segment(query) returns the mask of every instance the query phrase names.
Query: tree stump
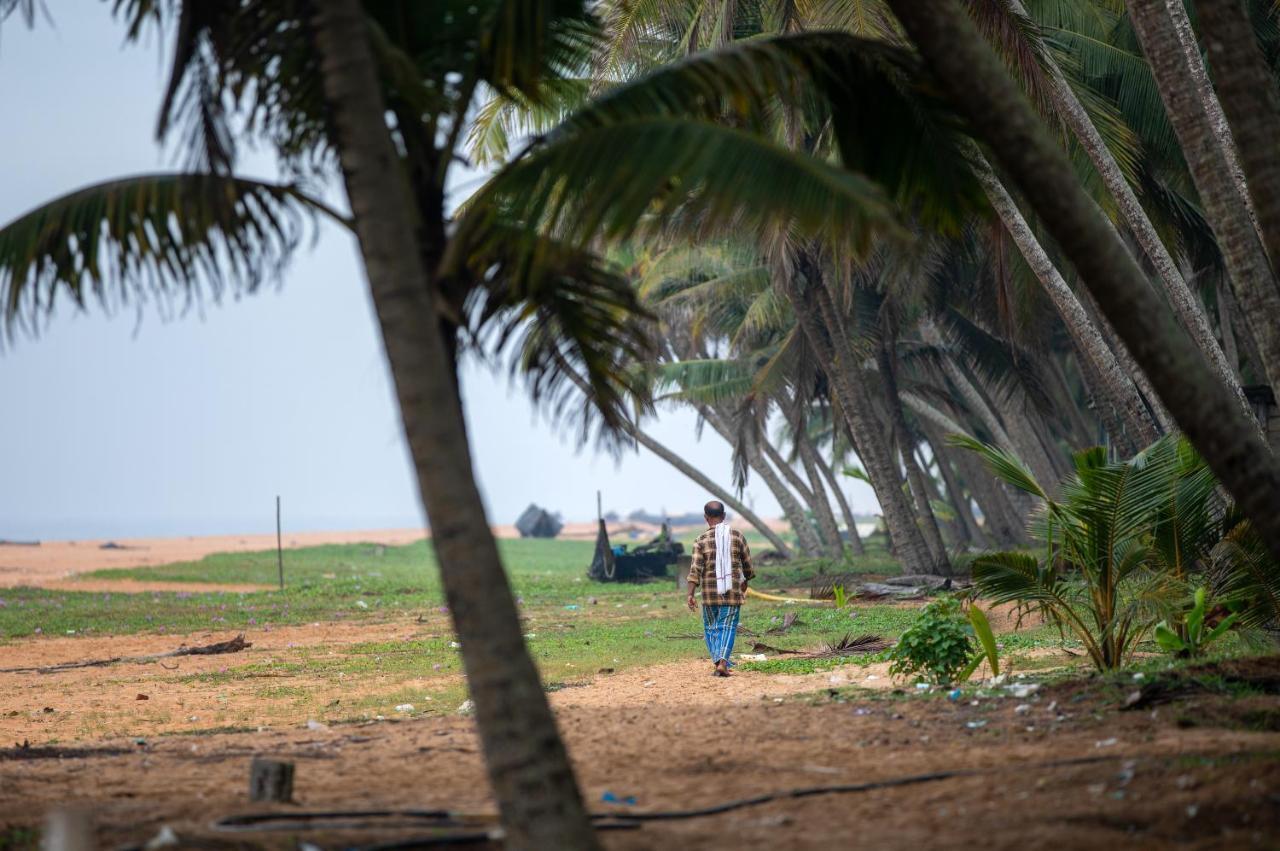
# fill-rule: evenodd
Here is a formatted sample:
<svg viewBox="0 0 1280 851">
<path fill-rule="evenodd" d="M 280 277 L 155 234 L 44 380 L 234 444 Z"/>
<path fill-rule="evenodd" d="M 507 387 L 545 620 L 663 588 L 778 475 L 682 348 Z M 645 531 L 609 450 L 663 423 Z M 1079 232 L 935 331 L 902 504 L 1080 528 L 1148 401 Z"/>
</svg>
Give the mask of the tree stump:
<svg viewBox="0 0 1280 851">
<path fill-rule="evenodd" d="M 254 758 L 251 764 L 249 797 L 252 802 L 291 802 L 294 776 L 294 763 L 258 758 Z"/>
</svg>

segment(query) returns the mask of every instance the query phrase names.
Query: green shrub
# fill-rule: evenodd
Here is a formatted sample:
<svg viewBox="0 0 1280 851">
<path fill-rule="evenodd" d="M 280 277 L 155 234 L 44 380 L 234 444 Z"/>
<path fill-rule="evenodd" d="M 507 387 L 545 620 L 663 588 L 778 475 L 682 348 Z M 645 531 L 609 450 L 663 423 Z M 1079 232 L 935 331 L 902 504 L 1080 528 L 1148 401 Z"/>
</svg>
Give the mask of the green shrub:
<svg viewBox="0 0 1280 851">
<path fill-rule="evenodd" d="M 957 600 L 947 595 L 933 601 L 926 606 L 915 621 L 902 635 L 890 654 L 893 663 L 889 671 L 893 676 L 923 677 L 931 683 L 942 684 L 953 682 L 970 663 L 974 650 L 970 640 L 968 623 Z"/>
</svg>

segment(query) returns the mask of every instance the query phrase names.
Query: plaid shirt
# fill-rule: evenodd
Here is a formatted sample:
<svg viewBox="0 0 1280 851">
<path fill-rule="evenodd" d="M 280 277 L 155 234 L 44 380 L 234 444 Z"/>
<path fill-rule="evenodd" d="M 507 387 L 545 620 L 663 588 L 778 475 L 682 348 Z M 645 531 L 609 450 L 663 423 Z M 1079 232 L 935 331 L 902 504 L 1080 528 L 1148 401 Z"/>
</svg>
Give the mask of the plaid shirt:
<svg viewBox="0 0 1280 851">
<path fill-rule="evenodd" d="M 742 585 L 755 577 L 755 572 L 751 564 L 750 553 L 745 537 L 738 530 L 730 530 L 730 543 L 732 566 L 732 587 L 724 594 L 717 593 L 715 568 L 716 554 L 714 528 L 709 528 L 698 537 L 693 546 L 692 561 L 687 581 L 701 588 L 703 606 L 742 605 L 745 595 Z"/>
</svg>

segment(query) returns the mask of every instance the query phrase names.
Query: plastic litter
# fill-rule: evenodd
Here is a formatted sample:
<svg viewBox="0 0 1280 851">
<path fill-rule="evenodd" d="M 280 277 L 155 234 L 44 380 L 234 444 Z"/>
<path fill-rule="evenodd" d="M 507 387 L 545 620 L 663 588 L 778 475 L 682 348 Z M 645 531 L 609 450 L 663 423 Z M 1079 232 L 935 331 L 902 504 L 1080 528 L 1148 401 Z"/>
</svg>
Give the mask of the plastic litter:
<svg viewBox="0 0 1280 851">
<path fill-rule="evenodd" d="M 158 833 L 144 845 L 144 849 L 155 849 L 176 846 L 179 844 L 179 838 L 170 826 L 166 825 L 162 826 Z"/>
<path fill-rule="evenodd" d="M 637 804 L 637 798 L 633 795 L 629 795 L 622 798 L 611 791 L 605 791 L 602 796 L 601 800 L 605 803 L 617 804 L 629 806 L 633 806 Z"/>
<path fill-rule="evenodd" d="M 405 704 L 400 704 L 394 707 L 396 712 L 407 713 L 414 711 L 414 705 L 409 703 L 403 703 Z"/>
</svg>

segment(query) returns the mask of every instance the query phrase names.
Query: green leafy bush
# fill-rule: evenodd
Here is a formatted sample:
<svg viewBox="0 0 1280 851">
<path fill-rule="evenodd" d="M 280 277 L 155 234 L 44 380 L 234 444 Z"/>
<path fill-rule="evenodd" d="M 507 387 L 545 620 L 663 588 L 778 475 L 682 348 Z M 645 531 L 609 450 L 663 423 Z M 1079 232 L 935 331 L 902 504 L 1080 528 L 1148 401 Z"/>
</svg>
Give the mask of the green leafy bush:
<svg viewBox="0 0 1280 851">
<path fill-rule="evenodd" d="M 943 596 L 933 601 L 924 608 L 916 620 L 902 635 L 890 654 L 893 663 L 889 671 L 893 676 L 923 677 L 930 682 L 938 684 L 952 683 L 969 664 L 974 651 L 970 637 L 968 623 L 956 598 Z"/>
<path fill-rule="evenodd" d="M 1184 614 L 1181 622 L 1171 625 L 1166 619 L 1155 627 L 1155 638 L 1162 649 L 1181 657 L 1193 657 L 1201 655 L 1208 645 L 1226 633 L 1239 618 L 1238 613 L 1231 613 L 1222 618 L 1213 626 L 1206 630 L 1206 616 L 1209 611 L 1205 587 L 1195 589 L 1192 607 Z"/>
</svg>

